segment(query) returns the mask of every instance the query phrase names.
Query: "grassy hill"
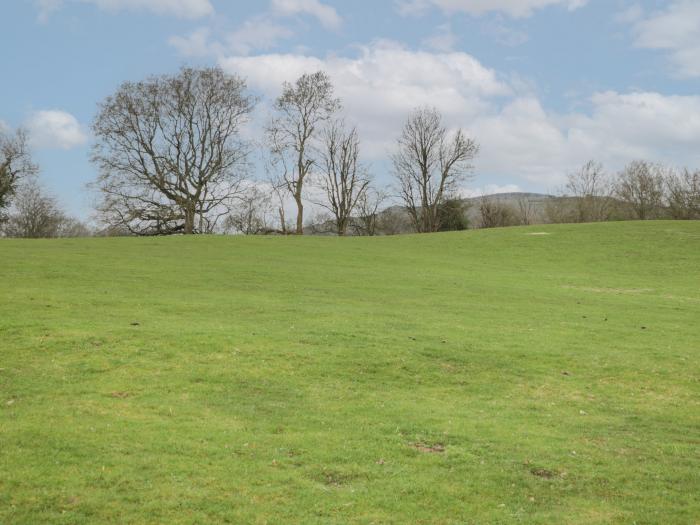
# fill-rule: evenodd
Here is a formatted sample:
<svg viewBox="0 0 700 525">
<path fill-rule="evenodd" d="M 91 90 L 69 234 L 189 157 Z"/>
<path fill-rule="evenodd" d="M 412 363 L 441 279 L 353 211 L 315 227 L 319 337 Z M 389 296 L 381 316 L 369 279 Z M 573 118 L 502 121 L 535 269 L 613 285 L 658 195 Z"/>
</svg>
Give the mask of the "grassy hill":
<svg viewBox="0 0 700 525">
<path fill-rule="evenodd" d="M 0 240 L 0 523 L 271 523 L 578 523 L 698 523 L 700 512 L 700 223 L 651 222 L 565 225 L 384 238 L 142 238 L 38 241 Z"/>
</svg>

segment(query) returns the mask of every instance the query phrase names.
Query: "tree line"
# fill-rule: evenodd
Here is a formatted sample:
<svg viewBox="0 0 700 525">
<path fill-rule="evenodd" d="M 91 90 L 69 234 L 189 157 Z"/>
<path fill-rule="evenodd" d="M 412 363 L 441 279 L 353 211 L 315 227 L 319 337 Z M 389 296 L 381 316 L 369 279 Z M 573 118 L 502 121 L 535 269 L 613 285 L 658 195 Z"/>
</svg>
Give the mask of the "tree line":
<svg viewBox="0 0 700 525">
<path fill-rule="evenodd" d="M 554 199 L 548 211 L 550 220 L 558 222 L 590 222 L 634 219 L 638 220 L 661 219 L 691 220 L 700 218 L 700 170 L 692 171 L 688 169 L 678 170 L 656 163 L 638 160 L 630 163 L 616 175 L 607 173 L 602 164 L 592 161 L 585 164 L 579 171 L 568 176 L 568 180 L 562 196 Z"/>
<path fill-rule="evenodd" d="M 379 188 L 362 156 L 360 132 L 348 124 L 330 78 L 323 71 L 303 75 L 293 83 L 284 83 L 260 137 L 251 137 L 250 119 L 260 99 L 249 93 L 244 79 L 217 68 L 184 68 L 176 74 L 157 76 L 138 82 L 126 82 L 100 104 L 92 126 L 95 143 L 90 156 L 99 173 L 90 187 L 97 197 L 95 218 L 103 235 L 157 235 L 209 233 L 280 234 L 323 233 L 365 235 L 411 231 L 423 233 L 468 227 L 466 204 L 458 195 L 459 186 L 471 176 L 479 145 L 461 129 L 449 132 L 436 108 L 420 107 L 407 116 L 391 157 L 394 186 Z M 570 177 L 560 196 L 548 199 L 543 210 L 532 210 L 530 203 L 507 204 L 483 198 L 471 226 L 488 227 L 537 222 L 586 222 L 627 218 L 700 218 L 700 172 L 678 172 L 650 162 L 635 161 L 614 177 L 606 175 L 601 165 L 591 161 Z M 38 168 L 31 158 L 26 132 L 0 133 L 0 222 L 4 236 L 49 237 L 88 234 L 88 228 L 62 211 L 36 180 Z M 264 177 L 254 177 L 251 157 L 256 148 L 264 152 Z M 309 201 L 326 214 L 310 221 L 304 206 Z"/>
<path fill-rule="evenodd" d="M 617 173 L 608 173 L 600 162 L 590 161 L 583 165 L 579 170 L 568 175 L 566 185 L 553 196 L 548 196 L 536 203 L 526 198 L 520 198 L 510 202 L 495 197 L 478 199 L 476 205 L 476 220 L 474 226 L 485 228 L 544 223 L 581 223 L 610 221 L 663 219 L 686 220 L 700 220 L 700 170 L 692 171 L 688 169 L 677 170 L 657 163 L 637 160 L 631 162 Z"/>
<path fill-rule="evenodd" d="M 51 196 L 42 188 L 37 179 L 38 167 L 31 157 L 28 145 L 28 136 L 24 130 L 19 130 L 14 133 L 0 131 L 0 235 L 11 237 L 38 238 L 51 237 L 79 237 L 91 235 L 92 231 L 80 221 L 66 214 L 60 207 L 56 199 Z"/>
</svg>

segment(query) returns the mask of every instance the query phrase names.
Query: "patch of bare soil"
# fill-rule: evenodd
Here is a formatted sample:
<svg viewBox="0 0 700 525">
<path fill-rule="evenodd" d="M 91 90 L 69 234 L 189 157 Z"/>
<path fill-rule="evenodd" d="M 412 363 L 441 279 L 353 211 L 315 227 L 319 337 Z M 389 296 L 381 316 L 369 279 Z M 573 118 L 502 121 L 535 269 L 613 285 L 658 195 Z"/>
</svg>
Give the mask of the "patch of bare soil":
<svg viewBox="0 0 700 525">
<path fill-rule="evenodd" d="M 325 470 L 320 474 L 320 478 L 319 480 L 327 486 L 335 487 L 339 487 L 347 484 L 353 481 L 356 477 L 355 475 L 338 471 L 332 470 Z"/>
<path fill-rule="evenodd" d="M 430 453 L 435 454 L 440 453 L 444 453 L 445 449 L 444 445 L 438 443 L 434 444 L 416 443 L 409 445 L 413 448 L 421 452 L 426 453 Z"/>
<path fill-rule="evenodd" d="M 559 475 L 555 472 L 547 469 L 541 468 L 532 468 L 530 471 L 532 475 L 542 478 L 547 479 L 551 479 Z"/>
<path fill-rule="evenodd" d="M 129 397 L 132 395 L 128 392 L 123 392 L 115 391 L 110 394 L 111 397 L 115 398 L 124 399 Z"/>
</svg>

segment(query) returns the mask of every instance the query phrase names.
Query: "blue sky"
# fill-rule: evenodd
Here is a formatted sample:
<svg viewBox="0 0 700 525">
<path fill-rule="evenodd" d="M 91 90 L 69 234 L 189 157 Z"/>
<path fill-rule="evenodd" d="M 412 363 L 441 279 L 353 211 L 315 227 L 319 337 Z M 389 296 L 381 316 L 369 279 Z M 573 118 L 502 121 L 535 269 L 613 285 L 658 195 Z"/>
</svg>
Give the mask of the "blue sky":
<svg viewBox="0 0 700 525">
<path fill-rule="evenodd" d="M 590 158 L 602 161 L 611 171 L 638 157 L 700 168 L 700 2 L 693 0 L 663 1 L 589 0 L 361 0 L 355 1 L 307 0 L 13 0 L 0 3 L 0 71 L 0 127 L 27 127 L 33 135 L 33 149 L 42 169 L 42 178 L 66 206 L 85 218 L 90 212 L 90 198 L 84 185 L 96 176 L 90 161 L 90 124 L 99 101 L 115 91 L 122 81 L 141 79 L 151 74 L 174 72 L 182 65 L 217 65 L 248 78 L 250 88 L 263 98 L 249 132 L 253 137 L 268 116 L 267 102 L 275 96 L 283 80 L 292 80 L 303 72 L 323 68 L 333 77 L 350 121 L 356 122 L 364 139 L 366 156 L 379 180 L 390 182 L 388 156 L 408 110 L 424 103 L 439 107 L 450 127 L 464 127 L 483 146 L 469 191 L 520 190 L 549 191 L 561 184 L 564 176 Z"/>
</svg>

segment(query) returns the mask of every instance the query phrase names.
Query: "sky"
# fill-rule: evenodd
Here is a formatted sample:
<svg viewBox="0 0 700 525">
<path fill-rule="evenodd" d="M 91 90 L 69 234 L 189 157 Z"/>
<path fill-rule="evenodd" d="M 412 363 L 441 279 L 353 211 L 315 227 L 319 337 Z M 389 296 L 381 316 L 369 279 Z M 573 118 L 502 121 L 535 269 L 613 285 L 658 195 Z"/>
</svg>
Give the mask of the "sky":
<svg viewBox="0 0 700 525">
<path fill-rule="evenodd" d="M 363 143 L 363 155 L 380 184 L 391 184 L 390 156 L 407 115 L 417 106 L 436 106 L 451 129 L 462 128 L 481 145 L 472 180 L 465 184 L 464 192 L 471 194 L 511 191 L 553 192 L 563 184 L 566 176 L 590 159 L 601 161 L 611 173 L 638 158 L 700 169 L 700 1 L 696 0 L 257 0 L 1 0 L 0 5 L 0 128 L 28 128 L 43 181 L 67 209 L 86 219 L 95 197 L 85 187 L 97 174 L 89 159 L 92 140 L 90 126 L 100 101 L 116 91 L 122 82 L 141 80 L 156 74 L 176 73 L 183 66 L 217 66 L 246 78 L 250 90 L 261 98 L 247 133 L 256 138 L 270 114 L 270 106 L 284 82 L 323 68 L 332 77 L 347 120 L 358 127 Z"/>
</svg>

